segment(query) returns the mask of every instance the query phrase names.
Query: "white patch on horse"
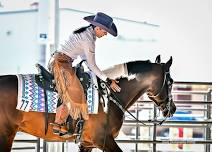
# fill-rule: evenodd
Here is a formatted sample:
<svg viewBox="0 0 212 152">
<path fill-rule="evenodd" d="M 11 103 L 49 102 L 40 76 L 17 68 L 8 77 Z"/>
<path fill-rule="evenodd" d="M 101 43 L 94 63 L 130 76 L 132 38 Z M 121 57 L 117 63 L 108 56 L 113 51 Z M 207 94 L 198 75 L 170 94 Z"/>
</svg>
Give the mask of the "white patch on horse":
<svg viewBox="0 0 212 152">
<path fill-rule="evenodd" d="M 119 65 L 115 65 L 106 69 L 103 71 L 106 75 L 108 77 L 111 79 L 117 79 L 123 77 L 123 78 L 127 78 L 129 77 L 128 75 L 128 71 L 126 65 L 127 64 L 117 64 Z"/>
<path fill-rule="evenodd" d="M 136 78 L 136 74 L 132 74 L 127 77 L 129 79 L 127 80 L 132 80 Z"/>
</svg>

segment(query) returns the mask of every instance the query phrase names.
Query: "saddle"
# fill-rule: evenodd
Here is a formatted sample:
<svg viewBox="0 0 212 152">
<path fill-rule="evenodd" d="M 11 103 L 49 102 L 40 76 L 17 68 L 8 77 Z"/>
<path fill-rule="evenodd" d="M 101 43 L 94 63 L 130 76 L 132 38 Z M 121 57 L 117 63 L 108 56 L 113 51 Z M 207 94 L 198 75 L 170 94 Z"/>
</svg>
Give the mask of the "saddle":
<svg viewBox="0 0 212 152">
<path fill-rule="evenodd" d="M 44 90 L 55 91 L 55 89 L 54 76 L 41 65 L 40 64 L 36 64 L 36 66 L 38 70 L 38 74 L 36 75 L 35 76 L 35 80 L 39 87 L 43 88 Z"/>
<path fill-rule="evenodd" d="M 41 65 L 40 64 L 36 64 L 36 66 L 38 70 L 38 74 L 36 75 L 35 76 L 36 83 L 37 83 L 39 87 L 43 88 L 45 90 L 54 91 L 58 91 L 55 88 L 54 77 L 50 72 Z M 90 81 L 91 78 L 89 74 L 85 72 L 84 67 L 81 65 L 84 60 L 80 62 L 75 68 L 76 74 L 80 81 L 84 89 L 85 94 L 86 92 L 86 91 L 89 87 L 91 82 Z"/>
<path fill-rule="evenodd" d="M 46 90 L 53 91 L 57 92 L 54 81 L 54 76 L 46 69 L 41 65 L 40 64 L 36 64 L 36 66 L 38 70 L 38 74 L 36 75 L 35 76 L 35 80 L 39 87 L 43 88 L 45 96 L 47 96 L 46 94 Z M 87 95 L 87 90 L 89 87 L 91 82 L 90 80 L 91 78 L 89 74 L 85 72 L 84 68 L 82 65 L 83 59 L 75 68 L 76 74 L 80 81 L 83 87 L 85 95 Z M 77 134 L 76 139 L 77 141 L 80 138 L 83 125 L 83 120 L 80 119 L 78 120 L 77 121 L 72 119 L 71 116 L 69 116 L 66 122 L 67 126 L 68 127 L 70 132 L 73 133 L 75 129 L 76 131 L 75 133 Z M 45 133 L 47 132 L 48 126 L 48 112 L 47 114 L 48 108 L 47 108 L 48 106 L 46 101 L 45 104 L 45 112 L 46 110 L 45 119 Z M 57 107 L 61 105 L 62 103 L 62 102 L 59 98 L 58 102 Z M 59 133 L 60 136 L 64 136 L 66 134 L 63 134 Z M 45 97 L 46 99 L 48 98 L 46 97 Z M 73 123 L 74 125 L 74 126 L 72 125 Z"/>
</svg>

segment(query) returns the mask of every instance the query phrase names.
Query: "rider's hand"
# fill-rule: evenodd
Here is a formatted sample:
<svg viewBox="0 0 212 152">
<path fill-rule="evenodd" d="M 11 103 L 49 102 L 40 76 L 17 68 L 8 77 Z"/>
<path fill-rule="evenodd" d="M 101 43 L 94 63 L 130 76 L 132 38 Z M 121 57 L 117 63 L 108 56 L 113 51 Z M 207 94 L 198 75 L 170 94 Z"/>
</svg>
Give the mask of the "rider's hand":
<svg viewBox="0 0 212 152">
<path fill-rule="evenodd" d="M 114 92 L 120 92 L 121 90 L 121 89 L 117 84 L 119 81 L 111 79 L 108 78 L 107 81 L 108 83 L 109 81 L 110 87 Z"/>
</svg>

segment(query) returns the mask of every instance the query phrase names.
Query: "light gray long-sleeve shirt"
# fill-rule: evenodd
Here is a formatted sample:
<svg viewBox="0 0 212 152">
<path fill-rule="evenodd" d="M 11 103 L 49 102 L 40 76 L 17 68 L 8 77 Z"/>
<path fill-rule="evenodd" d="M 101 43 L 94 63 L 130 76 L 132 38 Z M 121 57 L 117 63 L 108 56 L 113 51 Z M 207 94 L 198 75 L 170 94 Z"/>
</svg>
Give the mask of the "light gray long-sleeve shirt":
<svg viewBox="0 0 212 152">
<path fill-rule="evenodd" d="M 98 67 L 96 64 L 95 55 L 95 45 L 96 37 L 95 32 L 92 27 L 88 27 L 85 31 L 79 34 L 71 34 L 73 35 L 69 36 L 69 39 L 65 41 L 65 43 L 61 45 L 61 48 L 57 51 L 60 52 L 61 52 L 67 55 L 73 59 L 75 59 L 79 56 L 84 60 L 88 61 L 87 62 L 87 64 L 91 71 L 93 71 L 98 77 L 104 81 L 106 81 L 107 77 Z"/>
</svg>

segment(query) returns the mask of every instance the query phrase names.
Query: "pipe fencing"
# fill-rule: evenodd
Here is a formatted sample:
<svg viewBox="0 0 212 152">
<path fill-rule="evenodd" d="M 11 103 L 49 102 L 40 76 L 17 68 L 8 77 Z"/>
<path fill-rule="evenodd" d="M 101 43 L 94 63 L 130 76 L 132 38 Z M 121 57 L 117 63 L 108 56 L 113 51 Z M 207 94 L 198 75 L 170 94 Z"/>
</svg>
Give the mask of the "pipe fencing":
<svg viewBox="0 0 212 152">
<path fill-rule="evenodd" d="M 184 139 L 170 140 L 163 140 L 157 139 L 157 128 L 160 126 L 156 125 L 161 121 L 157 120 L 150 121 L 146 120 L 141 120 L 142 122 L 146 124 L 150 127 L 153 127 L 152 131 L 153 133 L 151 138 L 153 139 L 149 140 L 143 140 L 139 138 L 138 128 L 145 126 L 141 123 L 137 122 L 134 120 L 125 120 L 123 127 L 124 126 L 132 126 L 132 125 L 136 127 L 136 131 L 134 139 L 130 140 L 115 140 L 119 143 L 135 143 L 135 152 L 139 151 L 137 143 L 138 144 L 152 144 L 152 148 L 150 150 L 154 152 L 158 151 L 156 145 L 159 144 L 204 144 L 205 146 L 205 152 L 210 152 L 211 146 L 210 148 L 210 144 L 212 144 L 211 135 L 211 126 L 212 122 L 211 117 L 211 105 L 212 103 L 211 98 L 212 88 L 211 90 L 212 84 L 212 83 L 198 82 L 197 83 L 193 82 L 178 82 L 173 85 L 175 86 L 186 85 L 190 85 L 201 86 L 203 85 L 208 87 L 208 91 L 180 91 L 176 90 L 172 92 L 174 96 L 175 95 L 203 95 L 204 97 L 204 101 L 196 100 L 191 100 L 179 101 L 174 98 L 175 103 L 178 107 L 178 105 L 205 105 L 205 109 L 191 108 L 178 108 L 178 111 L 181 110 L 197 111 L 201 111 L 205 113 L 204 117 L 206 118 L 203 120 L 195 121 L 189 120 L 185 121 L 175 120 L 177 121 L 172 120 L 168 120 L 163 123 L 164 128 L 165 127 L 169 127 L 200 128 L 204 128 L 205 132 L 204 133 L 204 141 L 202 140 Z M 151 101 L 145 101 L 138 101 L 137 105 L 138 109 L 139 109 L 139 104 L 144 103 L 151 103 Z M 155 118 L 157 114 L 157 110 L 154 106 L 153 111 L 154 109 L 153 115 Z M 136 110 L 134 111 L 136 112 L 135 116 L 138 116 L 137 112 L 140 110 Z"/>
</svg>

